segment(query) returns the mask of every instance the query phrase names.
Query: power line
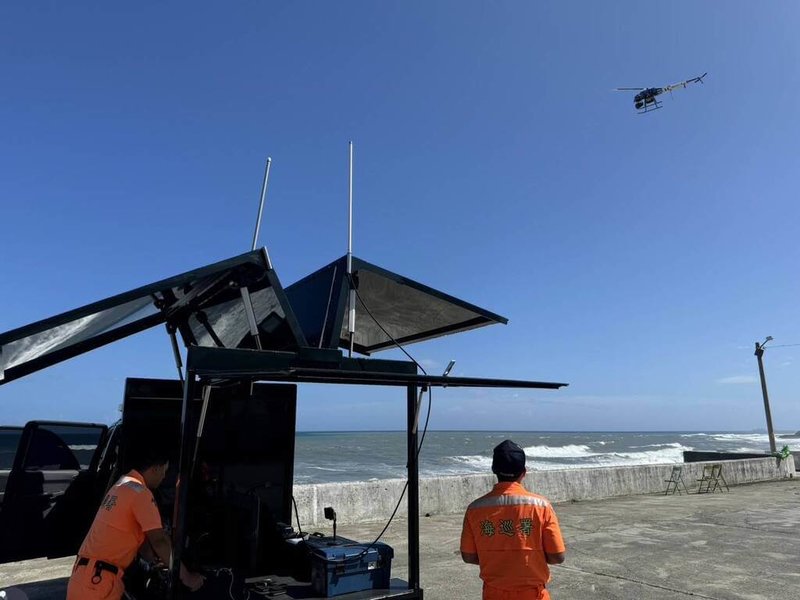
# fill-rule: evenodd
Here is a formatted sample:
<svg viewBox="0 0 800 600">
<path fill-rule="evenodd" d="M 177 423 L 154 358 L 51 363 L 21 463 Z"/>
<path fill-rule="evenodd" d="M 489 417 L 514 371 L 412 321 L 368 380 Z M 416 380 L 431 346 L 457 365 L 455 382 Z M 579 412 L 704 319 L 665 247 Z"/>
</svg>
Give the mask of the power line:
<svg viewBox="0 0 800 600">
<path fill-rule="evenodd" d="M 796 343 L 794 344 L 770 345 L 768 348 L 774 348 L 789 347 L 793 347 L 800 346 L 800 343 Z"/>
</svg>

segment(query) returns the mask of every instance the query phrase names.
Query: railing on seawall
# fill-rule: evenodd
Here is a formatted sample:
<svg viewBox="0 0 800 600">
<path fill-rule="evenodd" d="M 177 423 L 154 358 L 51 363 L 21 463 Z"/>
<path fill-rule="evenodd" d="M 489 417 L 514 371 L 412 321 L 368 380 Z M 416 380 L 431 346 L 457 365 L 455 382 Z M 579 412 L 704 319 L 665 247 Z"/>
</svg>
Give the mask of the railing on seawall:
<svg viewBox="0 0 800 600">
<path fill-rule="evenodd" d="M 588 500 L 663 492 L 672 470 L 673 464 L 658 464 L 621 467 L 579 468 L 530 472 L 523 483 L 527 489 L 557 502 Z M 303 530 L 326 525 L 323 512 L 325 506 L 335 507 L 339 523 L 353 523 L 386 520 L 391 514 L 404 488 L 405 480 L 390 479 L 364 482 L 333 483 L 298 485 L 293 489 Z M 471 501 L 488 492 L 497 480 L 491 475 L 467 475 L 420 479 L 420 514 L 455 514 L 463 512 Z M 749 459 L 724 461 L 722 473 L 729 486 L 784 479 L 796 476 L 795 466 L 793 458 L 784 460 L 768 457 Z M 698 481 L 702 476 L 704 466 L 711 463 L 683 463 L 682 477 L 690 492 L 696 490 Z M 405 517 L 406 503 L 404 499 L 398 511 L 398 516 Z"/>
</svg>

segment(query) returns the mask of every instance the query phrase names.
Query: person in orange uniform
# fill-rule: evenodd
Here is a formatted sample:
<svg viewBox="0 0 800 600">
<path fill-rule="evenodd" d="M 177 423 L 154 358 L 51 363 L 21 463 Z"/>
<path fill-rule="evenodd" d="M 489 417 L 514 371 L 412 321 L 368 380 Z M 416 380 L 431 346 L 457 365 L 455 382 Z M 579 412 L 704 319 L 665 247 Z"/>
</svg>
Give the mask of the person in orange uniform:
<svg viewBox="0 0 800 600">
<path fill-rule="evenodd" d="M 484 600 L 551 600 L 545 585 L 550 581 L 549 564 L 562 564 L 566 551 L 556 515 L 548 499 L 527 491 L 521 483 L 526 474 L 524 451 L 512 441 L 506 440 L 494 448 L 492 470 L 499 480 L 492 491 L 471 503 L 465 513 L 460 548 L 463 562 L 479 565 Z"/>
<path fill-rule="evenodd" d="M 135 468 L 117 481 L 108 492 L 100 506 L 90 529 L 79 550 L 67 590 L 67 600 L 119 600 L 124 594 L 123 574 L 136 557 L 139 551 L 168 565 L 171 557 L 171 541 L 163 529 L 160 515 L 151 490 L 155 489 L 163 482 L 168 466 L 168 456 L 159 450 L 151 450 L 144 453 Z M 202 586 L 204 578 L 200 575 L 189 571 L 181 564 L 180 574 L 181 580 L 190 590 L 195 591 Z"/>
</svg>

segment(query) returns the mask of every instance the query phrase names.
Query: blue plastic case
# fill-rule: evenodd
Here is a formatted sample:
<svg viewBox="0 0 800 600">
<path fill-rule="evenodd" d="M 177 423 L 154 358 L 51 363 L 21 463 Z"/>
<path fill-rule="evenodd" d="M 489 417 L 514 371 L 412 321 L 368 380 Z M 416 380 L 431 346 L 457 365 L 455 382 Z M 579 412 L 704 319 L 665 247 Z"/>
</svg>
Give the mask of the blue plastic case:
<svg viewBox="0 0 800 600">
<path fill-rule="evenodd" d="M 394 553 L 392 547 L 377 541 L 374 545 L 362 544 L 351 544 L 339 546 L 314 547 L 311 557 L 311 583 L 315 592 L 324 597 L 331 597 L 353 592 L 374 589 L 388 589 L 391 575 L 391 563 Z"/>
</svg>

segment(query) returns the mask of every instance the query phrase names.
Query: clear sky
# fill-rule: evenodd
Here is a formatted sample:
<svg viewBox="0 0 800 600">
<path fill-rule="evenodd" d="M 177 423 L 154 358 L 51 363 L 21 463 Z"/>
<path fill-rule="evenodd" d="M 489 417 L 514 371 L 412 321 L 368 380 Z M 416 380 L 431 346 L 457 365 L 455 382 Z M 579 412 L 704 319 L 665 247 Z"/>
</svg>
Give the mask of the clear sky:
<svg viewBox="0 0 800 600">
<path fill-rule="evenodd" d="M 0 332 L 249 250 L 265 156 L 274 160 L 261 237 L 285 286 L 346 252 L 348 139 L 355 141 L 355 255 L 510 318 L 508 323 L 408 347 L 434 373 L 455 358 L 454 374 L 570 382 L 559 392 L 445 391 L 435 393 L 432 428 L 598 430 L 636 429 L 747 430 L 765 426 L 753 344 L 772 334 L 765 361 L 776 429 L 800 430 L 800 346 L 800 326 L 798 312 L 800 125 L 797 106 L 800 4 L 793 2 L 530 2 L 524 1 L 164 2 L 111 6 L 104 2 L 17 2 L 0 5 L 0 190 L 2 253 Z M 21 423 L 34 418 L 111 421 L 118 412 L 125 376 L 173 377 L 169 340 L 160 328 L 0 387 L 0 423 Z M 300 390 L 299 429 L 395 429 L 404 427 L 404 393 L 389 391 L 308 387 Z M 661 86 L 708 71 L 706 82 L 664 97 L 664 109 L 641 117 L 632 108 L 632 94 L 611 92 L 617 86 Z"/>
</svg>

